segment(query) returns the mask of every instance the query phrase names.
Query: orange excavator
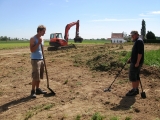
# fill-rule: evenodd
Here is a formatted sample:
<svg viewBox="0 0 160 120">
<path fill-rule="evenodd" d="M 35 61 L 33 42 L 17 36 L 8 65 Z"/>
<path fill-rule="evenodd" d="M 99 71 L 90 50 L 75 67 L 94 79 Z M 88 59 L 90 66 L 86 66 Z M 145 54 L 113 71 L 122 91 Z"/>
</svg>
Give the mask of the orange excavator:
<svg viewBox="0 0 160 120">
<path fill-rule="evenodd" d="M 76 48 L 74 44 L 68 45 L 69 31 L 72 26 L 76 25 L 76 32 L 74 40 L 75 43 L 79 42 L 80 44 L 83 40 L 84 39 L 80 37 L 79 34 L 79 20 L 75 22 L 73 22 L 71 23 L 66 25 L 65 30 L 64 40 L 62 34 L 63 33 L 51 33 L 50 36 L 50 40 L 49 44 L 50 46 L 46 49 L 49 51 L 53 51 L 58 49 L 58 48 L 62 49 L 60 48 Z"/>
</svg>

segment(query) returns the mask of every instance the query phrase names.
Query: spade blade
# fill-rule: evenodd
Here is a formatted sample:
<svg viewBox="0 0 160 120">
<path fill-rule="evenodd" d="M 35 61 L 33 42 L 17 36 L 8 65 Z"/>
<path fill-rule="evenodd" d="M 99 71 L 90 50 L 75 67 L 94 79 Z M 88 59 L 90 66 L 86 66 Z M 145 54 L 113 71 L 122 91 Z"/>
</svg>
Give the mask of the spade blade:
<svg viewBox="0 0 160 120">
<path fill-rule="evenodd" d="M 108 88 L 109 89 L 104 89 L 104 92 L 108 92 L 112 91 Z"/>
<path fill-rule="evenodd" d="M 146 94 L 147 93 L 143 92 L 142 91 L 141 96 L 144 100 L 146 98 Z"/>
</svg>

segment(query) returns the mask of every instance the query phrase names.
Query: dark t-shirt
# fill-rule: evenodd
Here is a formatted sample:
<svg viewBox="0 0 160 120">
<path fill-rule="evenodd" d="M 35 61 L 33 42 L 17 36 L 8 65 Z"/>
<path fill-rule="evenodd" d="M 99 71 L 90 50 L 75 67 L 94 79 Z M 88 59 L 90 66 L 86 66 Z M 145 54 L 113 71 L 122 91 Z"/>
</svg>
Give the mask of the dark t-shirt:
<svg viewBox="0 0 160 120">
<path fill-rule="evenodd" d="M 142 57 L 139 64 L 143 64 L 144 60 L 144 43 L 142 39 L 140 38 L 138 38 L 134 43 L 131 54 L 131 63 L 136 64 L 137 60 L 138 54 L 142 54 Z"/>
</svg>

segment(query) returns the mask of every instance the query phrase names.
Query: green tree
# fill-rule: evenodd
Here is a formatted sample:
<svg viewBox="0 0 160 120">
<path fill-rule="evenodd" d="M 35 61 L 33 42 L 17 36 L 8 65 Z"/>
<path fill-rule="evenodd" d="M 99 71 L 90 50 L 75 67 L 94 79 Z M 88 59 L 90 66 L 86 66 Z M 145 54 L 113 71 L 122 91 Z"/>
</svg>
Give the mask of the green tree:
<svg viewBox="0 0 160 120">
<path fill-rule="evenodd" d="M 155 34 L 153 32 L 149 31 L 148 31 L 146 36 L 148 40 L 149 39 L 156 39 Z"/>
<path fill-rule="evenodd" d="M 146 25 L 144 20 L 143 18 L 142 23 L 141 34 L 143 37 L 144 40 L 146 37 Z"/>
</svg>

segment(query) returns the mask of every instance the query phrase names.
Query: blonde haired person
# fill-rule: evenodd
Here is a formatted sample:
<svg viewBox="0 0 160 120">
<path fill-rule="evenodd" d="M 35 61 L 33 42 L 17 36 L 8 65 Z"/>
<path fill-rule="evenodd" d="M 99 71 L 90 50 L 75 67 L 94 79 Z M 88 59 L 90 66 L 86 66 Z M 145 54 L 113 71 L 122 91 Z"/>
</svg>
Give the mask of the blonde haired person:
<svg viewBox="0 0 160 120">
<path fill-rule="evenodd" d="M 30 38 L 30 45 L 31 57 L 32 73 L 32 85 L 31 96 L 32 98 L 36 98 L 36 94 L 46 94 L 46 92 L 41 90 L 39 87 L 40 83 L 40 79 L 43 79 L 44 68 L 43 57 L 42 53 L 43 47 L 42 48 L 41 50 L 41 45 L 42 43 L 42 47 L 44 44 L 44 42 L 41 36 L 44 36 L 46 29 L 47 28 L 43 25 L 39 25 L 37 29 L 37 34 Z"/>
</svg>

